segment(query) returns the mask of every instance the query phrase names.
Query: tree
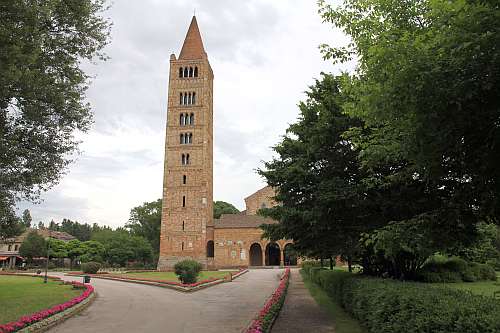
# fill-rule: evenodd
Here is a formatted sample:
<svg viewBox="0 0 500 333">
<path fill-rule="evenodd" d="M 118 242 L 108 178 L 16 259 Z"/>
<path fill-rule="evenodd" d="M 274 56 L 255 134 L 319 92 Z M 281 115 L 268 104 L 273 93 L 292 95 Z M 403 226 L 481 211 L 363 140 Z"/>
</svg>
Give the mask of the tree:
<svg viewBox="0 0 500 333">
<path fill-rule="evenodd" d="M 222 214 L 234 214 L 239 213 L 239 211 L 236 207 L 229 203 L 222 201 L 215 201 L 213 207 L 213 216 L 215 219 L 219 219 Z"/>
<path fill-rule="evenodd" d="M 71 266 L 73 266 L 74 262 L 82 255 L 86 252 L 86 248 L 83 246 L 82 242 L 76 239 L 77 240 L 72 240 L 66 243 L 66 249 L 68 257 L 71 261 Z"/>
<path fill-rule="evenodd" d="M 64 241 L 57 239 L 53 238 L 49 238 L 45 241 L 49 247 L 49 257 L 52 258 L 57 258 L 61 259 L 66 258 L 68 257 L 68 253 L 66 244 Z"/>
<path fill-rule="evenodd" d="M 160 230 L 162 205 L 162 199 L 151 202 L 146 202 L 142 205 L 131 209 L 129 221 L 126 223 L 125 227 L 134 235 L 143 237 L 148 240 L 153 250 L 157 255 L 159 252 Z"/>
<path fill-rule="evenodd" d="M 105 247 L 102 243 L 95 241 L 90 240 L 92 241 L 86 241 L 81 243 L 82 253 L 80 256 L 80 260 L 83 262 L 97 262 L 101 263 L 104 261 L 105 251 Z"/>
<path fill-rule="evenodd" d="M 263 214 L 278 220 L 279 224 L 263 226 L 265 231 L 264 236 L 272 239 L 289 238 L 294 240 L 294 247 L 301 254 L 315 257 L 326 258 L 341 254 L 345 256 L 350 265 L 355 254 L 357 240 L 362 232 L 366 232 L 375 226 L 381 220 L 375 215 L 378 211 L 368 189 L 363 182 L 366 176 L 359 163 L 357 148 L 343 135 L 353 127 L 361 125 L 360 120 L 344 114 L 341 107 L 345 97 L 340 90 L 342 78 L 322 73 L 322 77 L 306 92 L 308 100 L 299 104 L 300 116 L 297 122 L 289 126 L 283 139 L 274 149 L 278 156 L 271 161 L 265 163 L 265 167 L 257 171 L 266 179 L 269 185 L 277 189 L 276 200 L 281 204 L 275 207 L 261 210 Z"/>
<path fill-rule="evenodd" d="M 91 106 L 84 100 L 90 77 L 80 67 L 86 60 L 105 59 L 101 51 L 108 41 L 110 24 L 101 14 L 105 8 L 104 0 L 92 0 L 72 1 L 50 0 L 41 2 L 12 1 L 0 3 L 0 43 L 2 50 L 0 57 L 0 214 L 1 231 L 12 220 L 15 199 L 22 198 L 36 202 L 40 194 L 54 185 L 64 173 L 73 153 L 77 151 L 78 141 L 74 136 L 75 131 L 86 132 L 92 122 Z"/>
<path fill-rule="evenodd" d="M 58 230 L 63 231 L 68 233 L 76 238 L 81 241 L 87 241 L 91 239 L 92 227 L 88 223 L 83 224 L 76 221 L 72 221 L 64 218 L 61 223 Z"/>
<path fill-rule="evenodd" d="M 41 221 L 39 221 L 38 224 L 38 229 L 40 229 L 40 230 L 45 228 L 45 226 L 43 222 Z"/>
<path fill-rule="evenodd" d="M 27 209 L 26 208 L 23 212 L 22 219 L 23 223 L 26 228 L 30 228 L 31 226 L 32 218 L 29 210 Z"/>
<path fill-rule="evenodd" d="M 343 30 L 353 40 L 348 48 L 333 48 L 323 45 L 324 56 L 339 61 L 346 61 L 355 53 L 360 65 L 344 87 L 350 93 L 351 101 L 343 106 L 346 112 L 361 119 L 364 124 L 357 129 L 351 130 L 349 138 L 361 148 L 360 157 L 363 164 L 374 175 L 381 165 L 391 165 L 391 173 L 377 179 L 385 186 L 411 184 L 414 190 L 409 192 L 414 199 L 414 216 L 399 217 L 397 221 L 425 218 L 432 220 L 433 236 L 440 240 L 443 249 L 470 243 L 477 223 L 486 220 L 499 224 L 500 208 L 500 173 L 497 160 L 500 153 L 499 101 L 500 89 L 500 48 L 500 9 L 496 1 L 450 1 L 346 0 L 343 5 L 333 6 L 319 0 L 321 17 Z"/>
<path fill-rule="evenodd" d="M 31 231 L 26 237 L 21 245 L 20 250 L 19 248 L 20 255 L 27 258 L 28 262 L 32 262 L 33 258 L 38 257 L 46 257 L 47 251 L 47 245 L 45 239 L 41 236 L 35 231 Z"/>
</svg>

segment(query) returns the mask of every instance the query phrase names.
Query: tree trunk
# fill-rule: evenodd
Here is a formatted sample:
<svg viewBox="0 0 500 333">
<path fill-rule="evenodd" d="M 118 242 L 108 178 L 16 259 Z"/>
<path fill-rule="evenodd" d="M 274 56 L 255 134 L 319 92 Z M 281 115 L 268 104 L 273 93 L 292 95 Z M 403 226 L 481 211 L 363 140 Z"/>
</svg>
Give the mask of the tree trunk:
<svg viewBox="0 0 500 333">
<path fill-rule="evenodd" d="M 352 273 L 352 260 L 351 256 L 349 256 L 347 257 L 348 265 L 348 271 Z"/>
<path fill-rule="evenodd" d="M 333 270 L 333 266 L 334 268 L 333 263 L 333 259 L 334 258 L 330 257 L 330 270 Z"/>
<path fill-rule="evenodd" d="M 320 263 L 322 269 L 324 266 L 324 260 L 322 256 L 320 258 Z"/>
</svg>

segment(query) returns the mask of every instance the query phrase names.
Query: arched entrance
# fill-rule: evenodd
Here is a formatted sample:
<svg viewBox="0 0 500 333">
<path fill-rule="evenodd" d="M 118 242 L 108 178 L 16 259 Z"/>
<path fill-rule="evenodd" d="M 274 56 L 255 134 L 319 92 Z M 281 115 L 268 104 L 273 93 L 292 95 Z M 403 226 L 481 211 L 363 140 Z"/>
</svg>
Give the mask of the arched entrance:
<svg viewBox="0 0 500 333">
<path fill-rule="evenodd" d="M 207 243 L 206 253 L 207 251 L 207 257 L 212 258 L 214 257 L 214 241 L 210 240 Z"/>
<path fill-rule="evenodd" d="M 267 267 L 268 266 L 279 266 L 280 264 L 280 249 L 278 244 L 273 242 L 269 243 L 266 247 L 266 258 L 265 258 Z"/>
<path fill-rule="evenodd" d="M 296 252 L 293 247 L 293 244 L 289 243 L 285 245 L 284 250 L 284 265 L 287 266 L 296 266 L 297 264 L 297 257 Z"/>
<path fill-rule="evenodd" d="M 250 266 L 262 266 L 262 250 L 260 244 L 256 243 L 255 243 L 251 245 L 249 252 Z"/>
</svg>

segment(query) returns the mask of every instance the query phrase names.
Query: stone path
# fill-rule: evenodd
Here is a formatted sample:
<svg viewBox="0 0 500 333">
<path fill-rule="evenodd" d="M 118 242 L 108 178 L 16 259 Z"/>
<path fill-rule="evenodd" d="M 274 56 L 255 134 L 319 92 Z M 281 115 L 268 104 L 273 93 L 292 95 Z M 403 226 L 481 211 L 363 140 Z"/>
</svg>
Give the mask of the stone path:
<svg viewBox="0 0 500 333">
<path fill-rule="evenodd" d="M 272 333 L 313 332 L 316 333 L 330 333 L 335 332 L 334 328 L 334 324 L 329 314 L 319 307 L 305 286 L 298 269 L 291 269 L 291 278 L 285 302 L 273 327 Z"/>
<path fill-rule="evenodd" d="M 170 332 L 174 333 L 209 332 L 220 333 L 241 332 L 250 322 L 263 305 L 267 299 L 277 287 L 283 270 L 273 269 L 257 269 L 243 275 L 230 283 L 224 283 L 192 293 L 183 293 L 169 289 L 151 286 L 107 280 L 93 279 L 92 284 L 96 289 L 98 296 L 92 305 L 81 313 L 57 326 L 49 331 L 55 333 L 116 332 Z M 51 273 L 67 280 L 73 280 L 82 278 L 63 276 L 59 273 Z"/>
</svg>

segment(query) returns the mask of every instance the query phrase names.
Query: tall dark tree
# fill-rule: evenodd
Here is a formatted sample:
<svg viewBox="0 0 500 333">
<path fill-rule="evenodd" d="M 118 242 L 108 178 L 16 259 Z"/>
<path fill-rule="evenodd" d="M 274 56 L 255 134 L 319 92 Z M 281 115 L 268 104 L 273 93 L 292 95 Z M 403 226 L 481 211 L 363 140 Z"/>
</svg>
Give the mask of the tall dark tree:
<svg viewBox="0 0 500 333">
<path fill-rule="evenodd" d="M 31 231 L 26 237 L 21 245 L 20 250 L 19 248 L 20 255 L 27 258 L 30 263 L 33 258 L 40 257 L 46 257 L 47 253 L 47 245 L 45 239 L 41 236 L 35 231 Z"/>
<path fill-rule="evenodd" d="M 4 1 L 0 3 L 0 130 L 0 224 L 9 224 L 12 219 L 14 200 L 20 198 L 36 201 L 40 193 L 56 184 L 65 171 L 73 153 L 77 151 L 78 140 L 74 136 L 75 132 L 86 132 L 92 122 L 91 106 L 84 100 L 90 77 L 81 70 L 81 63 L 97 58 L 105 59 L 101 51 L 108 41 L 110 23 L 101 15 L 106 7 L 103 0 L 48 0 L 44 1 Z"/>
<path fill-rule="evenodd" d="M 24 225 L 26 228 L 30 228 L 31 226 L 32 218 L 29 210 L 27 209 L 23 210 L 22 221 Z"/>
<path fill-rule="evenodd" d="M 322 77 L 306 92 L 308 99 L 299 104 L 300 114 L 298 121 L 287 128 L 287 134 L 279 144 L 273 148 L 279 156 L 267 163 L 259 172 L 271 187 L 278 189 L 276 199 L 281 205 L 268 209 L 263 209 L 262 213 L 279 220 L 280 224 L 264 226 L 266 236 L 272 239 L 287 238 L 294 239 L 296 250 L 305 255 L 327 258 L 337 254 L 344 255 L 350 263 L 355 253 L 357 240 L 362 232 L 368 230 L 379 221 L 374 214 L 378 211 L 374 204 L 363 181 L 365 176 L 358 159 L 358 150 L 344 135 L 350 128 L 361 125 L 360 120 L 346 115 L 342 112 L 341 106 L 345 101 L 340 89 L 341 78 L 322 73 Z"/>
</svg>

